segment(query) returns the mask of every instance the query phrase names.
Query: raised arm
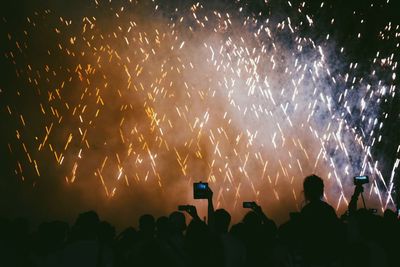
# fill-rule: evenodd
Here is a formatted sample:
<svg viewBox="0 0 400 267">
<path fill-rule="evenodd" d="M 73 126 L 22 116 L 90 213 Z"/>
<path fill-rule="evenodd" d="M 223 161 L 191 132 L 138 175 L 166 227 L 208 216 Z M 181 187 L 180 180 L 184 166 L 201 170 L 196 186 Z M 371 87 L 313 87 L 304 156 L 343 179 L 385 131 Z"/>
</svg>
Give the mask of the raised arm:
<svg viewBox="0 0 400 267">
<path fill-rule="evenodd" d="M 360 195 L 364 190 L 363 186 L 361 185 L 356 185 L 355 189 L 348 206 L 348 213 L 349 215 L 353 215 L 357 210 L 357 205 L 358 199 Z"/>
<path fill-rule="evenodd" d="M 213 230 L 215 230 L 215 219 L 214 212 L 213 197 L 213 192 L 209 186 L 208 188 L 207 196 L 208 206 L 208 223 L 209 227 Z"/>
</svg>

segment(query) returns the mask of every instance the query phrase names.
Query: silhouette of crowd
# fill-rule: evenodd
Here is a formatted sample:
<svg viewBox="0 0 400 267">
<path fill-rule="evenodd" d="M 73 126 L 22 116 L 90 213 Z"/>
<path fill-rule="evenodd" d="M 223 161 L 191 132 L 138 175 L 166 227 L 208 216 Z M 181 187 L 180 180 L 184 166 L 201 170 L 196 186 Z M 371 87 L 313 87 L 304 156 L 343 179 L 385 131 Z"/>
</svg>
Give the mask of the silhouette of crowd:
<svg viewBox="0 0 400 267">
<path fill-rule="evenodd" d="M 190 267 L 291 266 L 357 266 L 400 266 L 397 253 L 400 236 L 400 224 L 397 214 L 387 209 L 382 216 L 364 208 L 357 208 L 357 201 L 363 190 L 362 185 L 356 185 L 347 212 L 339 218 L 331 206 L 323 201 L 324 183 L 320 177 L 312 175 L 305 178 L 303 185 L 306 204 L 299 213 L 290 213 L 290 220 L 278 227 L 263 211 L 261 207 L 254 202 L 246 203 L 250 209 L 241 221 L 231 226 L 231 215 L 224 209 L 214 210 L 212 189 L 207 188 L 208 211 L 207 222 L 199 218 L 196 208 L 190 205 L 180 206 L 178 211 L 173 211 L 170 215 L 157 218 L 149 214 L 145 214 L 140 217 L 137 229 L 130 227 L 117 234 L 113 225 L 100 219 L 96 212 L 90 211 L 80 214 L 71 228 L 66 222 L 56 221 L 42 223 L 35 232 L 30 232 L 27 220 L 23 219 L 8 220 L 0 218 L 0 266 L 8 266 L 113 267 L 142 266 Z M 184 213 L 188 213 L 191 218 L 187 224 Z"/>
</svg>

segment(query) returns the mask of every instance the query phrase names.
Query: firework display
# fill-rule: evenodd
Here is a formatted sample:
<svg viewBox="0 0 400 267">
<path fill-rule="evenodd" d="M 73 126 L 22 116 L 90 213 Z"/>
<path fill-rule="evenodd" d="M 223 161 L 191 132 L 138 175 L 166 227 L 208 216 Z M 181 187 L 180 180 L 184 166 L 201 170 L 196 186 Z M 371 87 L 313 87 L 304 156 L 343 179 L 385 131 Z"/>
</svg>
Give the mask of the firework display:
<svg viewBox="0 0 400 267">
<path fill-rule="evenodd" d="M 8 67 L 1 90 L 1 119 L 7 126 L 3 127 L 2 140 L 14 180 L 32 187 L 40 187 L 54 180 L 66 187 L 78 187 L 112 201 L 123 191 L 133 196 L 144 188 L 161 201 L 174 203 L 191 201 L 191 183 L 201 181 L 208 182 L 214 191 L 216 205 L 229 209 L 240 208 L 242 201 L 253 200 L 274 207 L 285 204 L 293 210 L 301 208 L 303 197 L 301 193 L 303 178 L 313 172 L 325 178 L 325 199 L 338 210 L 345 210 L 351 195 L 354 175 L 369 175 L 370 181 L 365 197 L 381 211 L 394 206 L 393 183 L 398 171 L 399 159 L 380 157 L 388 138 L 395 155 L 400 149 L 400 142 L 385 132 L 398 121 L 397 94 L 400 23 L 388 19 L 371 30 L 368 14 L 379 8 L 389 9 L 392 1 L 377 1 L 365 4 L 366 9 L 348 7 L 351 22 L 344 22 L 345 14 L 333 13 L 333 1 L 238 1 L 87 1 L 79 4 L 65 3 L 60 7 L 32 7 L 26 17 L 13 18 L 13 14 L 3 15 L 1 23 L 6 30 L 2 37 L 7 44 L 2 56 Z M 349 34 L 343 31 L 347 24 L 355 28 Z M 368 52 L 361 50 L 368 45 Z"/>
</svg>

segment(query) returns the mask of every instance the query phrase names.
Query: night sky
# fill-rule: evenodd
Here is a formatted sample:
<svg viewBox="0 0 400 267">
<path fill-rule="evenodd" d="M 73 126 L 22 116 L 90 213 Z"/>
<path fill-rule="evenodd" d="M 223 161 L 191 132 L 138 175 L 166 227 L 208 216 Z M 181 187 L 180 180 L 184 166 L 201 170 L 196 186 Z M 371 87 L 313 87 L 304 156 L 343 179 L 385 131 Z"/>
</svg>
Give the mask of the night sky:
<svg viewBox="0 0 400 267">
<path fill-rule="evenodd" d="M 57 218 L 72 221 L 80 211 L 95 209 L 103 217 L 120 226 L 131 224 L 143 213 L 168 214 L 179 204 L 194 203 L 204 213 L 204 203 L 192 200 L 192 181 L 208 181 L 214 192 L 216 206 L 226 208 L 238 219 L 244 214 L 240 201 L 257 200 L 272 218 L 280 222 L 288 218 L 288 213 L 302 208 L 301 182 L 306 175 L 316 173 L 325 179 L 327 201 L 341 213 L 352 193 L 352 176 L 362 174 L 370 175 L 372 181 L 365 191 L 368 205 L 379 210 L 395 207 L 393 181 L 397 180 L 400 147 L 399 112 L 400 2 L 393 0 L 331 1 L 111 1 L 91 0 L 77 1 L 13 1 L 1 4 L 0 23 L 1 78 L 0 83 L 0 213 L 6 217 L 26 216 L 35 222 Z"/>
</svg>

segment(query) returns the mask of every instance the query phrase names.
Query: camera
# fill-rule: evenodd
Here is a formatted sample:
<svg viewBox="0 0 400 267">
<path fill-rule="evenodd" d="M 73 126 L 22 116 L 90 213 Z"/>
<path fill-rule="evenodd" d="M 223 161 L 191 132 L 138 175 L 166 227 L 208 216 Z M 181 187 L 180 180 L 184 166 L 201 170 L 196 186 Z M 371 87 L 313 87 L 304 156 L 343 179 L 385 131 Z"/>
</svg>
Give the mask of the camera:
<svg viewBox="0 0 400 267">
<path fill-rule="evenodd" d="M 358 186 L 361 185 L 369 183 L 369 177 L 365 175 L 361 176 L 355 176 L 353 182 L 354 180 L 354 185 Z"/>
<path fill-rule="evenodd" d="M 377 209 L 371 208 L 373 209 L 368 209 L 368 210 L 371 214 L 375 214 L 379 211 Z"/>
<path fill-rule="evenodd" d="M 189 211 L 191 207 L 191 205 L 179 205 L 178 208 L 179 211 Z"/>
<path fill-rule="evenodd" d="M 243 208 L 248 208 L 252 209 L 258 205 L 253 201 L 251 202 L 243 202 Z"/>
<path fill-rule="evenodd" d="M 208 194 L 209 190 L 208 183 L 199 182 L 197 183 L 193 183 L 193 191 L 194 199 L 206 199 L 208 198 Z"/>
</svg>

